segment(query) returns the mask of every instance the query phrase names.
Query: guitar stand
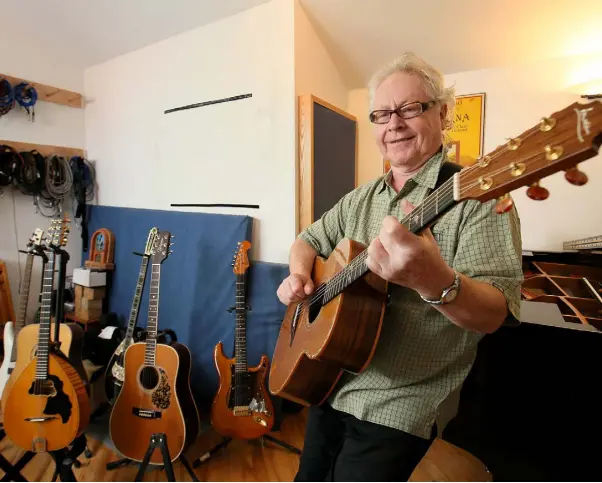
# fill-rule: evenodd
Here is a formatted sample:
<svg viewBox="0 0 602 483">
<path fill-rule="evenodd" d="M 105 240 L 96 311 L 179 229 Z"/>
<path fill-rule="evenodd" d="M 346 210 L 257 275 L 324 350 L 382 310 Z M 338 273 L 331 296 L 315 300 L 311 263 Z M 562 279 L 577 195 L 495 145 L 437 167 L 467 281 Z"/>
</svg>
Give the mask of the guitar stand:
<svg viewBox="0 0 602 483">
<path fill-rule="evenodd" d="M 282 447 L 295 454 L 299 455 L 303 454 L 301 450 L 272 436 L 268 434 L 266 434 L 262 436 L 262 446 L 263 444 L 265 439 L 274 443 Z"/>
<path fill-rule="evenodd" d="M 72 467 L 80 468 L 81 464 L 76 458 L 87 448 L 85 436 L 83 433 L 80 437 L 76 438 L 72 447 L 68 450 L 65 449 L 49 452 L 55 462 L 55 470 L 51 481 L 55 482 L 59 474 L 62 482 L 77 482 Z M 3 456 L 0 453 L 0 468 L 6 473 L 0 480 L 1 482 L 10 481 L 16 481 L 25 482 L 29 481 L 20 473 L 25 467 L 38 453 L 28 451 L 13 465 Z M 0 441 L 6 436 L 5 431 L 1 428 L 0 433 Z"/>
<path fill-rule="evenodd" d="M 197 468 L 203 463 L 207 460 L 216 452 L 221 449 L 226 447 L 233 439 L 229 437 L 224 437 L 223 440 L 207 452 L 203 454 L 193 462 L 193 468 Z M 261 439 L 262 448 L 264 445 L 264 440 L 270 441 L 295 454 L 299 455 L 303 454 L 301 450 L 272 436 L 268 434 L 264 434 L 260 439 Z"/>
<path fill-rule="evenodd" d="M 135 481 L 138 482 L 143 481 L 144 474 L 150 462 L 150 459 L 157 446 L 160 450 L 163 457 L 163 467 L 166 471 L 167 481 L 176 481 L 171 460 L 170 460 L 167 443 L 167 439 L 165 433 L 156 433 L 151 436 L 149 446 L 140 465 Z M 128 458 L 124 458 L 117 461 L 106 464 L 106 470 L 111 470 L 132 464 L 138 463 Z M 199 481 L 190 465 L 184 455 L 180 453 L 179 459 L 191 477 L 192 481 L 197 482 Z"/>
</svg>

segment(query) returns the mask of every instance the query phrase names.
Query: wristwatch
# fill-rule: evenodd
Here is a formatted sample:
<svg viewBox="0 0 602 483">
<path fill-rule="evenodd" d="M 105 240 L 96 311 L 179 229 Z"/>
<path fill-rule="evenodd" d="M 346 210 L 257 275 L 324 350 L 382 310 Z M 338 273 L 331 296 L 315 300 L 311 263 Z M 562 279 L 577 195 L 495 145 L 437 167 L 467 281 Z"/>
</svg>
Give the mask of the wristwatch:
<svg viewBox="0 0 602 483">
<path fill-rule="evenodd" d="M 455 276 L 453 284 L 443 290 L 440 299 L 436 300 L 431 300 L 427 299 L 420 294 L 419 294 L 422 299 L 426 302 L 433 305 L 440 305 L 447 304 L 453 301 L 457 296 L 459 292 L 461 280 L 458 272 L 454 270 L 454 274 Z"/>
</svg>

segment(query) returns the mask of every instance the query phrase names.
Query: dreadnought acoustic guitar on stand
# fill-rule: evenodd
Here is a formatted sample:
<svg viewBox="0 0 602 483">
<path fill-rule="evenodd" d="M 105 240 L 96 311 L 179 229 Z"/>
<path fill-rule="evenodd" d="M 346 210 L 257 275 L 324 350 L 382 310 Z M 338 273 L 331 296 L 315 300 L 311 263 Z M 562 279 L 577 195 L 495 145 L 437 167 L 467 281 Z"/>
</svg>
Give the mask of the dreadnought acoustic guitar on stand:
<svg viewBox="0 0 602 483">
<path fill-rule="evenodd" d="M 82 433 L 89 421 L 90 413 L 90 406 L 85 384 L 77 371 L 58 348 L 58 340 L 51 344 L 51 302 L 56 256 L 61 256 L 62 248 L 67 242 L 67 220 L 61 220 L 49 229 L 47 240 L 48 260 L 44 268 L 37 347 L 34 357 L 17 376 L 8 394 L 4 408 L 4 429 L 12 441 L 23 449 L 34 452 L 48 452 L 63 449 Z M 23 337 L 22 330 L 19 339 Z"/>
<path fill-rule="evenodd" d="M 142 255 L 142 260 L 134 296 L 125 338 L 119 345 L 112 356 L 107 367 L 105 379 L 105 390 L 107 398 L 110 404 L 113 404 L 122 388 L 124 379 L 124 358 L 125 352 L 129 346 L 133 344 L 134 338 L 134 332 L 138 317 L 141 298 L 143 293 L 149 259 L 152 253 L 152 249 L 158 229 L 154 227 L 150 230 L 144 252 Z"/>
<path fill-rule="evenodd" d="M 365 263 L 367 256 L 366 246 L 345 238 L 335 248 L 327 260 L 316 258 L 312 275 L 316 292 L 304 300 L 289 306 L 282 324 L 272 361 L 269 383 L 271 393 L 307 406 L 320 404 L 327 399 L 344 371 L 359 373 L 370 363 L 379 338 L 385 306 L 387 287 L 386 282 L 369 271 Z M 541 120 L 538 124 L 458 173 L 431 194 L 400 222 L 415 234 L 427 227 L 454 205 L 469 199 L 485 202 L 500 197 L 495 209 L 500 215 L 512 209 L 512 199 L 506 194 L 522 186 L 528 186 L 527 195 L 533 200 L 545 200 L 550 194 L 539 183 L 539 179 L 565 169 L 565 179 L 576 186 L 587 183 L 587 176 L 577 168 L 576 164 L 596 155 L 602 143 L 602 99 L 590 101 L 577 102 Z"/>
<path fill-rule="evenodd" d="M 214 359 L 219 378 L 219 388 L 212 405 L 211 422 L 216 431 L 225 436 L 243 439 L 254 439 L 264 435 L 270 431 L 274 423 L 274 413 L 272 403 L 265 387 L 265 380 L 268 368 L 268 359 L 266 355 L 262 356 L 259 365 L 253 368 L 247 367 L 246 314 L 246 275 L 249 265 L 247 253 L 251 245 L 247 240 L 239 243 L 233 264 L 236 281 L 236 296 L 235 357 L 231 359 L 225 356 L 222 341 L 217 344 L 214 351 Z"/>
<path fill-rule="evenodd" d="M 171 234 L 166 231 L 159 231 L 154 238 L 151 259 L 151 268 L 150 295 L 146 342 L 132 344 L 125 352 L 124 364 L 125 372 L 124 382 L 111 413 L 110 424 L 110 436 L 118 451 L 131 460 L 142 462 L 147 452 L 153 434 L 163 433 L 166 437 L 169 457 L 172 462 L 196 439 L 200 424 L 197 410 L 190 387 L 191 354 L 187 347 L 174 341 L 171 345 L 157 344 L 159 296 L 161 264 L 168 257 Z M 159 452 L 153 452 L 149 462 L 153 464 L 163 464 L 163 458 Z"/>
</svg>

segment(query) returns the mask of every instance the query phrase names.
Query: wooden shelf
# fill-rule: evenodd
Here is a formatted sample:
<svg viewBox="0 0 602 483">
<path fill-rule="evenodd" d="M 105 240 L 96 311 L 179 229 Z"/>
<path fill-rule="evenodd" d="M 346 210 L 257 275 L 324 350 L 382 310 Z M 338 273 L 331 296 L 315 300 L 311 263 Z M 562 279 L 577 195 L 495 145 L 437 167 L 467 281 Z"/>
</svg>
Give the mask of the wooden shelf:
<svg viewBox="0 0 602 483">
<path fill-rule="evenodd" d="M 73 156 L 84 156 L 84 150 L 77 148 L 47 145 L 43 145 L 39 144 L 18 142 L 5 140 L 0 140 L 0 145 L 7 145 L 13 148 L 17 151 L 20 152 L 36 150 L 45 157 L 52 155 L 57 155 L 69 158 Z"/>
<path fill-rule="evenodd" d="M 22 82 L 28 82 L 36 89 L 39 101 L 51 102 L 76 108 L 84 108 L 83 97 L 81 94 L 74 92 L 23 79 L 2 74 L 0 74 L 0 78 L 4 78 L 10 82 L 13 87 Z"/>
</svg>

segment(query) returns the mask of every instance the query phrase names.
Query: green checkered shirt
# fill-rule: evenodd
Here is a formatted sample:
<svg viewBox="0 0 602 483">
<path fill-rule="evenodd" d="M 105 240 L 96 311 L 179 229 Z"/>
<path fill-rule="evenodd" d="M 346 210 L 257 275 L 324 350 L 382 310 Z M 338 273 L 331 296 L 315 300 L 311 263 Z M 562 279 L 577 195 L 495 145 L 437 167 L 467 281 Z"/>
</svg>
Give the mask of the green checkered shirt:
<svg viewBox="0 0 602 483">
<path fill-rule="evenodd" d="M 370 365 L 359 375 L 345 373 L 330 398 L 331 405 L 360 419 L 402 430 L 423 438 L 430 437 L 439 406 L 466 378 L 475 359 L 477 344 L 483 335 L 459 327 L 419 297 L 415 291 L 393 284 L 388 284 L 391 302 L 386 311 L 378 345 Z M 455 205 L 431 227 L 446 262 L 460 273 L 477 280 L 491 284 L 501 290 L 514 317 L 519 318 L 520 288 L 522 277 L 520 223 L 515 209 L 504 215 L 494 213 L 495 202 L 481 203 L 471 200 Z M 433 191 L 444 155 L 438 152 L 397 194 L 390 184 L 390 173 L 357 188 L 343 197 L 333 208 L 299 235 L 323 257 L 327 257 L 342 238 L 349 238 L 367 245 L 378 235 L 385 216 L 392 215 L 401 220 L 404 216 L 400 201 L 405 198 L 416 206 Z"/>
</svg>

